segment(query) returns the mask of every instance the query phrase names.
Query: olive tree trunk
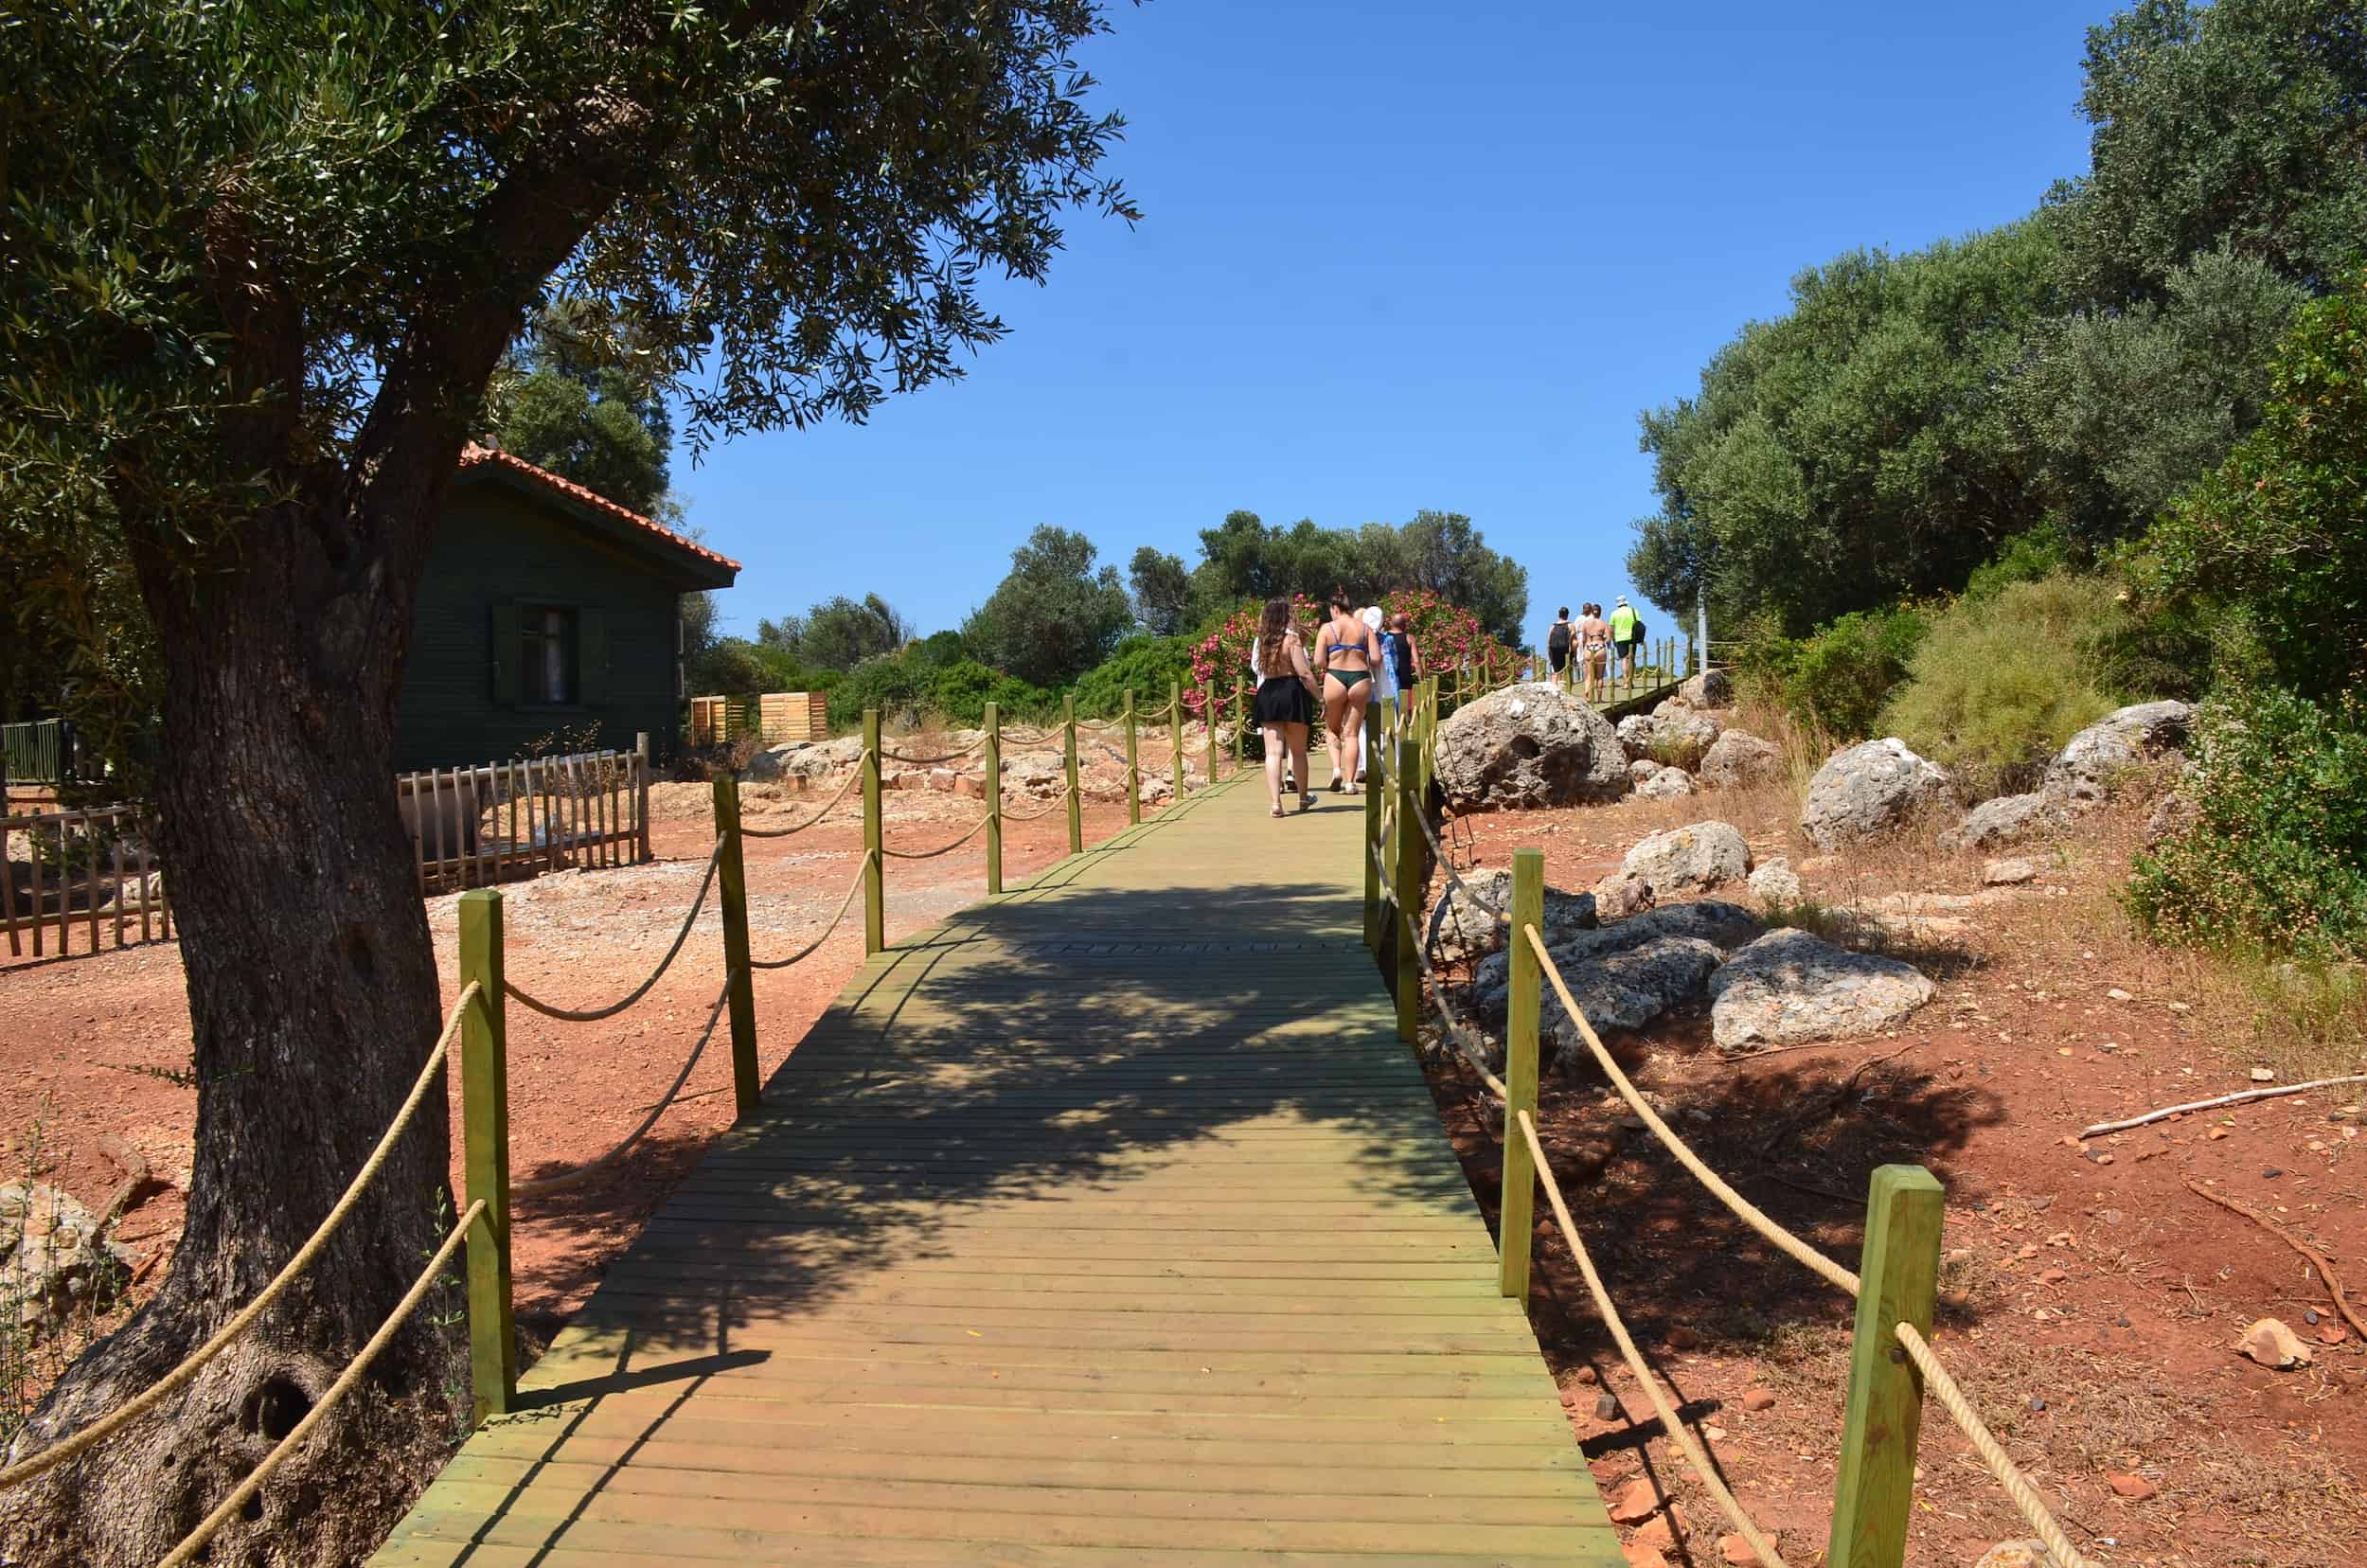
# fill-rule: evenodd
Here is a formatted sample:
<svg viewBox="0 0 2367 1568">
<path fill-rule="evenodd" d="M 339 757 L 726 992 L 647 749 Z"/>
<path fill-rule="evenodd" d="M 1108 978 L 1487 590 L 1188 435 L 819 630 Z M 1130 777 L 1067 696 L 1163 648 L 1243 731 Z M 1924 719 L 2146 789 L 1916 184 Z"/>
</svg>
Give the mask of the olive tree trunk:
<svg viewBox="0 0 2367 1568">
<path fill-rule="evenodd" d="M 341 510 L 344 486 L 263 515 L 209 571 L 181 576 L 143 559 L 142 584 L 169 669 L 156 806 L 187 973 L 198 1085 L 193 1172 L 186 1231 L 159 1292 L 127 1326 L 79 1359 L 15 1443 L 19 1458 L 112 1411 L 169 1370 L 256 1295 L 337 1202 L 411 1089 L 442 1022 L 435 957 L 392 789 L 392 721 L 416 585 L 458 441 L 424 441 L 410 461 L 416 483 L 380 470 L 366 515 Z M 446 1097 L 439 1081 L 360 1205 L 288 1295 L 180 1394 L 88 1453 L 0 1498 L 9 1564 L 151 1564 L 203 1519 L 304 1414 L 390 1312 L 451 1221 Z M 364 1557 L 442 1454 L 467 1404 L 464 1340 L 449 1318 L 458 1292 L 441 1288 L 321 1429 L 216 1541 L 211 1563 L 345 1563 Z"/>
</svg>

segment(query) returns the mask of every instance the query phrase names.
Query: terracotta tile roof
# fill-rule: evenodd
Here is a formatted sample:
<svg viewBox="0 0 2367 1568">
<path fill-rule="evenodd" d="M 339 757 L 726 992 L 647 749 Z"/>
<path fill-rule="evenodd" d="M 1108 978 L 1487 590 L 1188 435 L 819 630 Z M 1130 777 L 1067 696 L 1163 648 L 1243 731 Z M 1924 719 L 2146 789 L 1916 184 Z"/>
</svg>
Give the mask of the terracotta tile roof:
<svg viewBox="0 0 2367 1568">
<path fill-rule="evenodd" d="M 463 471 L 489 463 L 525 476 L 627 524 L 639 528 L 682 550 L 737 572 L 741 563 L 705 547 L 580 485 L 500 450 L 472 441 L 465 445 L 459 460 Z"/>
</svg>

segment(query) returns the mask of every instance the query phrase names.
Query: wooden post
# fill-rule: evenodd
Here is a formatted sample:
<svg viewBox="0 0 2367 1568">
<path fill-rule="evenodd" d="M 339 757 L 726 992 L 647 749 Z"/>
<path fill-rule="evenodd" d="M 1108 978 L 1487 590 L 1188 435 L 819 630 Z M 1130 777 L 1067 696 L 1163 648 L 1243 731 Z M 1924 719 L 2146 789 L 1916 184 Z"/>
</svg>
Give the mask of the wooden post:
<svg viewBox="0 0 2367 1568">
<path fill-rule="evenodd" d="M 1215 681 L 1213 675 L 1203 685 L 1203 719 L 1206 737 L 1205 754 L 1207 760 L 1206 772 L 1208 781 L 1213 784 L 1217 776 L 1217 715 Z"/>
<path fill-rule="evenodd" d="M 1246 767 L 1246 735 L 1249 724 L 1249 693 L 1246 684 L 1237 680 L 1235 690 L 1237 716 L 1236 738 L 1236 776 Z"/>
<path fill-rule="evenodd" d="M 1073 692 L 1063 697 L 1064 769 L 1066 784 L 1066 815 L 1068 830 L 1069 854 L 1079 854 L 1083 846 L 1081 829 L 1081 798 L 1079 793 L 1079 775 L 1077 733 Z"/>
<path fill-rule="evenodd" d="M 1184 781 L 1183 713 L 1181 703 L 1181 681 L 1171 684 L 1171 701 L 1170 707 L 1172 794 L 1170 804 L 1180 804 L 1184 795 Z"/>
<path fill-rule="evenodd" d="M 877 708 L 865 708 L 862 719 L 864 749 L 862 789 L 865 858 L 863 876 L 866 956 L 877 954 L 884 948 L 883 834 L 881 798 L 881 744 L 880 716 Z"/>
<path fill-rule="evenodd" d="M 463 1014 L 460 1036 L 464 1154 L 464 1205 L 487 1204 L 480 1230 L 465 1245 L 472 1392 L 472 1425 L 514 1409 L 516 1346 L 511 1283 L 508 1134 L 507 1102 L 505 974 L 501 892 L 490 888 L 464 892 L 459 900 L 458 957 L 461 985 L 475 981 L 480 993 Z"/>
<path fill-rule="evenodd" d="M 636 732 L 634 753 L 636 758 L 635 818 L 637 832 L 637 854 L 639 862 L 648 863 L 653 859 L 650 831 L 650 797 L 652 758 L 651 738 L 648 732 Z"/>
<path fill-rule="evenodd" d="M 1382 927 L 1379 870 L 1374 857 L 1382 850 L 1380 828 L 1385 783 L 1381 738 L 1388 728 L 1385 709 L 1375 708 L 1365 728 L 1363 860 L 1364 908 L 1364 936 L 1368 950 L 1379 955 Z"/>
<path fill-rule="evenodd" d="M 1408 737 L 1399 739 L 1391 770 L 1396 786 L 1397 841 L 1395 846 L 1396 894 L 1397 899 L 1396 980 L 1397 1024 L 1401 1041 L 1410 1044 L 1415 1042 L 1420 1011 L 1422 978 L 1415 944 L 1421 921 L 1419 906 L 1422 832 L 1413 814 L 1417 809 L 1415 789 L 1420 747 L 1417 739 Z"/>
<path fill-rule="evenodd" d="M 1501 1293 L 1524 1303 L 1528 1299 L 1536 1175 L 1526 1143 L 1517 1135 L 1519 1113 L 1536 1111 L 1539 1090 L 1539 1026 L 1542 982 L 1541 965 L 1523 935 L 1527 926 L 1543 927 L 1544 857 L 1539 848 L 1514 850 L 1508 935 L 1509 986 L 1504 1078 L 1507 1088 L 1499 1232 Z"/>
<path fill-rule="evenodd" d="M 988 813 L 986 839 L 988 891 L 991 896 L 1003 892 L 1003 835 L 999 704 L 989 700 L 984 706 L 984 736 L 983 788 Z"/>
<path fill-rule="evenodd" d="M 1860 1271 L 1862 1285 L 1858 1307 L 1832 1531 L 1825 1561 L 1837 1568 L 1895 1568 L 1904 1561 L 1923 1395 L 1922 1379 L 1895 1336 L 1894 1326 L 1903 1320 L 1928 1334 L 1932 1321 L 1945 1207 L 1943 1186 L 1921 1166 L 1884 1165 L 1872 1174 Z"/>
<path fill-rule="evenodd" d="M 743 860 L 737 776 L 726 772 L 714 778 L 716 830 L 720 850 L 717 881 L 721 917 L 737 1112 L 744 1119 L 758 1107 L 757 1050 L 751 971 Z"/>
<path fill-rule="evenodd" d="M 1123 716 L 1125 739 L 1127 803 L 1130 826 L 1141 823 L 1141 781 L 1139 765 L 1137 722 L 1133 691 L 1130 687 L 1124 695 Z"/>
</svg>

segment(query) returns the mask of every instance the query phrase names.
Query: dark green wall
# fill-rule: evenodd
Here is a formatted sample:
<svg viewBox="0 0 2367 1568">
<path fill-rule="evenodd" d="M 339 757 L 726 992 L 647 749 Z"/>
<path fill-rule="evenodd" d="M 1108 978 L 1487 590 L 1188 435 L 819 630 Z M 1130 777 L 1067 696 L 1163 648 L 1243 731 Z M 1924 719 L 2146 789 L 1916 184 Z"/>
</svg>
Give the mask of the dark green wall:
<svg viewBox="0 0 2367 1568">
<path fill-rule="evenodd" d="M 597 721 L 600 745 L 630 750 L 637 731 L 647 731 L 661 757 L 674 749 L 679 723 L 675 681 L 678 597 L 695 586 L 656 559 L 619 547 L 576 519 L 568 509 L 500 478 L 462 476 L 439 524 L 418 598 L 397 715 L 396 766 L 407 770 L 510 759 L 539 737 Z M 598 613 L 606 681 L 586 670 L 582 683 L 593 701 L 556 707 L 522 705 L 499 700 L 495 648 L 496 621 L 520 601 L 573 606 Z M 518 650 L 508 646 L 501 656 L 514 668 Z"/>
</svg>

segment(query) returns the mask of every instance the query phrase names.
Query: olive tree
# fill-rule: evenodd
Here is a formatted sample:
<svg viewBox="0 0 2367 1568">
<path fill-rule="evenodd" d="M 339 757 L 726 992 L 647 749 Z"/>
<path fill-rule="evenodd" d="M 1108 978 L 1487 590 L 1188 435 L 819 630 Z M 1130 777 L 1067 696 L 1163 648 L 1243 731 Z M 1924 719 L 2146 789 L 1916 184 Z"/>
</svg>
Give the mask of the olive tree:
<svg viewBox="0 0 2367 1568">
<path fill-rule="evenodd" d="M 1004 330 L 979 294 L 987 275 L 1041 279 L 1074 208 L 1132 216 L 1103 165 L 1119 122 L 1095 109 L 1073 47 L 1106 25 L 1095 0 L 673 3 L 521 0 L 501 7 L 245 0 L 29 0 L 0 22 L 12 79 L 1 104 L 0 550 L 128 565 L 162 655 L 163 755 L 155 798 L 182 932 L 198 1090 L 193 1173 L 185 1234 L 154 1299 L 73 1366 L 17 1441 L 28 1452 L 89 1422 L 167 1370 L 251 1298 L 326 1214 L 409 1090 L 443 1016 L 433 953 L 390 784 L 397 687 L 436 521 L 498 364 L 531 312 L 577 299 L 631 323 L 694 442 L 867 412 L 886 395 L 940 380 Z M 443 1096 L 436 1093 L 303 1283 L 182 1393 L 112 1440 L 2 1499 L 11 1562 L 151 1562 L 215 1504 L 380 1325 L 439 1236 L 449 1151 Z M 357 1560 L 426 1469 L 461 1367 L 451 1334 L 417 1323 L 215 1547 L 216 1561 Z"/>
</svg>

